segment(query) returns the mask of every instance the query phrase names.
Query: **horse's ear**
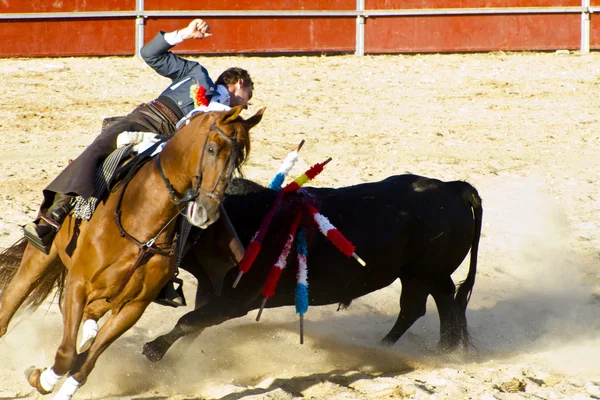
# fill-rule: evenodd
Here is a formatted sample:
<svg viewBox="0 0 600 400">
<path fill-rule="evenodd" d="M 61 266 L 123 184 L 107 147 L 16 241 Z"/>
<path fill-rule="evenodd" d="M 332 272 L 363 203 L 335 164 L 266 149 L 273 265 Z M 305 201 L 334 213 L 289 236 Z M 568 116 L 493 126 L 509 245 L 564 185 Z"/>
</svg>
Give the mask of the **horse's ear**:
<svg viewBox="0 0 600 400">
<path fill-rule="evenodd" d="M 264 108 L 259 109 L 255 115 L 251 117 L 246 120 L 242 121 L 242 124 L 246 130 L 247 131 L 248 131 L 260 122 L 263 116 L 264 110 L 265 112 L 266 107 L 262 107 Z"/>
<path fill-rule="evenodd" d="M 225 124 L 231 123 L 235 121 L 236 120 L 243 109 L 243 107 L 241 106 L 237 106 L 233 107 L 229 110 L 224 112 L 223 116 L 221 118 L 221 122 Z"/>
</svg>

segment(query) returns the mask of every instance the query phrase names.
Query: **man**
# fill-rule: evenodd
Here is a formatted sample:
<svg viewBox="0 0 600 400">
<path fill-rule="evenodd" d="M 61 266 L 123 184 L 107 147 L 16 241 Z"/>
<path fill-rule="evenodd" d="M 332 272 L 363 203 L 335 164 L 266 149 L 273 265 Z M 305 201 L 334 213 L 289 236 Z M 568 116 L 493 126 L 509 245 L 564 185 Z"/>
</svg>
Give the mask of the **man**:
<svg viewBox="0 0 600 400">
<path fill-rule="evenodd" d="M 77 195 L 87 199 L 93 195 L 96 170 L 101 163 L 116 147 L 117 137 L 124 132 L 151 132 L 159 135 L 170 136 L 175 132 L 177 122 L 196 106 L 190 94 L 190 86 L 197 85 L 204 87 L 207 99 L 215 98 L 218 102 L 232 107 L 241 105 L 246 107 L 252 96 L 253 82 L 246 70 L 239 68 L 229 68 L 220 75 L 215 84 L 210 78 L 206 69 L 197 62 L 184 59 L 168 51 L 177 44 L 188 39 L 201 39 L 211 36 L 209 24 L 200 19 L 195 19 L 187 27 L 173 32 L 165 33 L 161 31 L 141 49 L 141 54 L 146 63 L 161 75 L 171 79 L 172 83 L 155 100 L 139 106 L 126 116 L 104 119 L 102 132 L 83 153 L 63 170 L 43 191 L 44 198 L 37 220 L 24 226 L 24 235 L 31 244 L 44 253 L 48 253 L 55 235 L 65 218 L 71 211 L 73 197 Z"/>
</svg>

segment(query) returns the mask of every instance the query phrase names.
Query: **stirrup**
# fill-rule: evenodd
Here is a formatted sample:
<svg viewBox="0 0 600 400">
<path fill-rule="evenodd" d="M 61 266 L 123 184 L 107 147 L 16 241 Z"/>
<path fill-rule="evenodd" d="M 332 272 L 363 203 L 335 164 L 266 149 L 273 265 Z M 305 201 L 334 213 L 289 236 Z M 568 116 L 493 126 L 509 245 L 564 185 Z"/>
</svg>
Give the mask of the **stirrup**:
<svg viewBox="0 0 600 400">
<path fill-rule="evenodd" d="M 172 307 L 176 308 L 181 306 L 185 306 L 187 305 L 182 288 L 183 283 L 182 279 L 178 278 L 174 278 L 166 284 L 161 290 L 154 302 L 158 304 Z M 178 284 L 177 288 L 174 284 Z"/>
<path fill-rule="evenodd" d="M 56 235 L 56 230 L 52 229 L 53 230 L 46 235 L 40 238 L 37 231 L 37 227 L 35 223 L 29 223 L 23 227 L 25 237 L 31 245 L 45 254 L 48 255 L 55 235 Z"/>
<path fill-rule="evenodd" d="M 39 217 L 43 220 L 49 225 L 54 228 L 55 232 L 56 231 L 60 230 L 61 224 L 54 219 L 43 214 L 42 213 Z"/>
</svg>

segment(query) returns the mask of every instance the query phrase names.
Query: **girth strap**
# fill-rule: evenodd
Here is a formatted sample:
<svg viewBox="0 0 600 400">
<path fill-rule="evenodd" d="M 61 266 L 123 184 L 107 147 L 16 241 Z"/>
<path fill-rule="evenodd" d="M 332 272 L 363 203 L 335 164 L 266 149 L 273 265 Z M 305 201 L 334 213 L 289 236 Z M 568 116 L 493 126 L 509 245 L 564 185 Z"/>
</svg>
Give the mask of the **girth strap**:
<svg viewBox="0 0 600 400">
<path fill-rule="evenodd" d="M 120 295 L 132 276 L 139 266 L 143 264 L 144 259 L 150 252 L 151 256 L 154 252 L 150 250 L 152 248 L 145 246 L 140 247 L 138 255 L 134 263 L 128 271 L 119 288 L 115 294 L 111 298 L 107 298 L 106 301 L 110 304 L 112 300 Z"/>
</svg>

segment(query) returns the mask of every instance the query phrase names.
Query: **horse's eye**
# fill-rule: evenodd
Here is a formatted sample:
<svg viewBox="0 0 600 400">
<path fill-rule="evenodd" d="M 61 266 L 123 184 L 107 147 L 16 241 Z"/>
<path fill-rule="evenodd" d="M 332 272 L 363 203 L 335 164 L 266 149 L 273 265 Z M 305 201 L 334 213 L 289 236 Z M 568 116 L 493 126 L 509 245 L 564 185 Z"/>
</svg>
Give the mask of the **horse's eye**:
<svg viewBox="0 0 600 400">
<path fill-rule="evenodd" d="M 207 151 L 211 154 L 215 154 L 216 150 L 214 144 L 213 146 L 212 144 L 208 146 Z"/>
</svg>

